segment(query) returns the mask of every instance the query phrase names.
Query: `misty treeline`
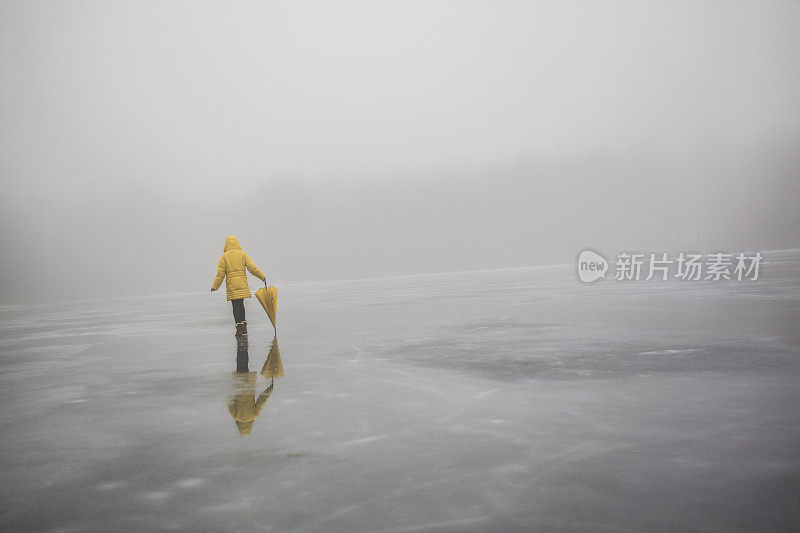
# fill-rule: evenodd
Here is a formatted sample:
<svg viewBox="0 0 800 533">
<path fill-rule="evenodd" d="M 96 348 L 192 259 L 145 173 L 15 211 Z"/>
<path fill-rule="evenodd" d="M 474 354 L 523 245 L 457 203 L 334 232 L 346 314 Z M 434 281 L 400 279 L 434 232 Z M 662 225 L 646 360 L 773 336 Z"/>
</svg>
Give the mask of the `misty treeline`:
<svg viewBox="0 0 800 533">
<path fill-rule="evenodd" d="M 221 176 L 215 189 L 201 193 L 189 187 L 175 194 L 164 194 L 153 180 L 117 180 L 111 172 L 106 179 L 84 182 L 65 169 L 62 178 L 47 186 L 18 187 L 13 196 L 3 195 L 3 303 L 21 303 L 52 298 L 88 298 L 110 295 L 152 294 L 209 289 L 226 234 L 235 234 L 273 283 L 341 279 L 386 275 L 570 263 L 581 248 L 592 247 L 611 254 L 621 250 L 662 251 L 732 251 L 795 247 L 800 245 L 798 168 L 800 159 L 794 145 L 772 145 L 768 148 L 707 152 L 701 147 L 691 156 L 649 152 L 606 154 L 550 163 L 524 160 L 454 169 L 435 169 L 412 176 L 387 174 L 379 179 L 328 176 L 321 180 L 294 176 Z"/>
</svg>

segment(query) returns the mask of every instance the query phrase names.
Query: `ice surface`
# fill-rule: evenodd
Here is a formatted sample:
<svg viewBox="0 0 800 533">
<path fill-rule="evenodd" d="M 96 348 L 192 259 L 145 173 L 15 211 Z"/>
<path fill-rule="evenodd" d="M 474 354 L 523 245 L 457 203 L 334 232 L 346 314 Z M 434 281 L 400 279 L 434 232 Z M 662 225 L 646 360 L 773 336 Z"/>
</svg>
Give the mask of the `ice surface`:
<svg viewBox="0 0 800 533">
<path fill-rule="evenodd" d="M 271 382 L 260 375 L 273 340 L 272 328 L 256 300 L 247 301 L 250 334 L 248 374 L 236 373 L 237 348 L 229 305 L 217 294 L 189 294 L 0 308 L 0 359 L 2 514 L 0 529 L 20 531 L 142 531 L 171 529 L 201 531 L 711 531 L 797 530 L 800 523 L 800 353 L 800 251 L 770 252 L 757 282 L 577 282 L 571 267 L 546 267 L 281 286 L 278 332 L 284 373 L 253 421 L 251 434 L 242 437 L 228 406 L 233 398 L 258 400 Z"/>
</svg>

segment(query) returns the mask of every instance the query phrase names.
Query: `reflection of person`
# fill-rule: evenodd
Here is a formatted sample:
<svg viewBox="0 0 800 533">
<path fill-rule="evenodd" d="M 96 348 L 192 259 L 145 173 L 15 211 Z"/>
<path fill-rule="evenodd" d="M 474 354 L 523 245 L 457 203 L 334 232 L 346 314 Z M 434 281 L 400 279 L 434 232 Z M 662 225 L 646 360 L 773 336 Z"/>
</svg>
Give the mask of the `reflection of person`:
<svg viewBox="0 0 800 533">
<path fill-rule="evenodd" d="M 250 435 L 254 421 L 260 414 L 273 391 L 273 385 L 268 386 L 257 398 L 255 393 L 257 377 L 257 373 L 253 372 L 238 372 L 234 374 L 236 392 L 229 400 L 227 405 L 229 412 L 236 422 L 237 427 L 242 436 Z"/>
<path fill-rule="evenodd" d="M 266 283 L 266 278 L 262 272 L 242 249 L 236 236 L 227 236 L 222 255 L 219 260 L 217 273 L 211 288 L 212 292 L 217 290 L 224 279 L 226 280 L 227 298 L 232 304 L 234 318 L 236 325 L 236 336 L 239 337 L 247 334 L 245 315 L 244 298 L 251 298 L 251 294 L 247 280 L 247 271 Z"/>
<path fill-rule="evenodd" d="M 237 353 L 236 358 L 237 368 L 237 372 L 249 373 L 249 364 L 248 343 L 246 337 L 243 338 L 238 340 L 237 345 Z"/>
</svg>

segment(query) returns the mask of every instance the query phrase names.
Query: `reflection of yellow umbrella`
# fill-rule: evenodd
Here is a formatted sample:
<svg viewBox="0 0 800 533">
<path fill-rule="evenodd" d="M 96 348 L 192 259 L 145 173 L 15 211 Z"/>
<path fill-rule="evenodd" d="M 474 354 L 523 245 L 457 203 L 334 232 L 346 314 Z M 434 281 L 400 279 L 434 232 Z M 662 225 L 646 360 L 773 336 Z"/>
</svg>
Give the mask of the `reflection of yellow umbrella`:
<svg viewBox="0 0 800 533">
<path fill-rule="evenodd" d="M 261 375 L 268 379 L 280 378 L 284 376 L 284 371 L 279 350 L 278 347 L 277 338 L 274 338 L 271 346 L 267 360 L 265 362 L 261 371 Z"/>
<path fill-rule="evenodd" d="M 274 287 L 264 287 L 256 291 L 255 296 L 267 313 L 275 331 L 276 329 L 276 314 L 277 302 L 278 288 L 273 286 Z"/>
</svg>

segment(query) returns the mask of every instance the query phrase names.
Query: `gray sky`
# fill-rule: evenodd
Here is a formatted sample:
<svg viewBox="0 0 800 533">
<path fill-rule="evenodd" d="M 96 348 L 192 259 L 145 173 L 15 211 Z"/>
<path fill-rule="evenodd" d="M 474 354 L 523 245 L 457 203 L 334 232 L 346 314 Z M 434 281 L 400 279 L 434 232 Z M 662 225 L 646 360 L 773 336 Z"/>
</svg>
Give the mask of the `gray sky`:
<svg viewBox="0 0 800 533">
<path fill-rule="evenodd" d="M 0 174 L 2 241 L 0 302 L 208 289 L 225 236 L 233 233 L 274 282 L 571 262 L 585 245 L 607 251 L 750 250 L 800 246 L 800 2 L 82 2 L 0 1 Z"/>
</svg>

